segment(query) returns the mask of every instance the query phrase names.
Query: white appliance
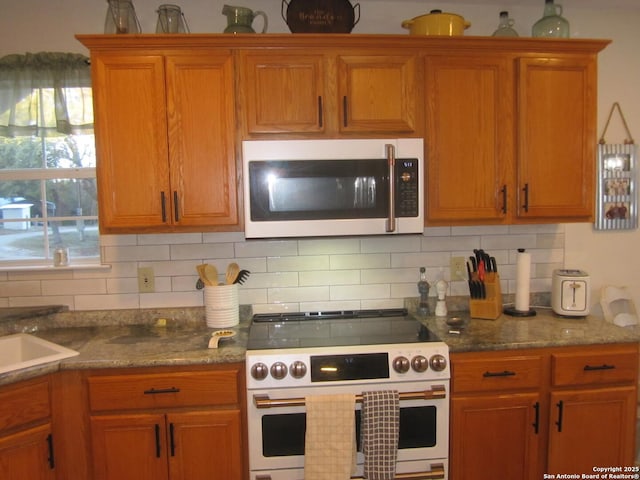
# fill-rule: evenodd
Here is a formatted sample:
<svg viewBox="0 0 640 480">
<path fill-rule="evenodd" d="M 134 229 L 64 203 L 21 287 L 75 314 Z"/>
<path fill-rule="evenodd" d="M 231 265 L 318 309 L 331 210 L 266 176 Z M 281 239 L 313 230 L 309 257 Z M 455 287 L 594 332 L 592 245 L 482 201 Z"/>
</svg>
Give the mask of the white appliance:
<svg viewBox="0 0 640 480">
<path fill-rule="evenodd" d="M 552 275 L 552 308 L 555 313 L 564 316 L 585 316 L 589 314 L 590 310 L 590 278 L 588 274 L 582 270 L 570 269 L 555 269 Z"/>
<path fill-rule="evenodd" d="M 401 309 L 393 310 L 267 314 L 255 314 L 250 330 L 246 358 L 246 371 L 250 480 L 304 480 L 305 424 L 305 396 L 353 392 L 356 396 L 355 422 L 357 430 L 360 421 L 362 392 L 380 390 L 398 390 L 400 399 L 400 416 L 396 479 L 448 479 L 450 375 L 448 346 L 437 338 L 423 325 Z M 364 455 L 358 450 L 356 479 L 362 479 Z"/>
<path fill-rule="evenodd" d="M 424 152 L 422 139 L 408 138 L 404 139 L 364 139 L 243 141 L 243 165 L 245 229 L 245 238 L 298 237 L 393 234 L 422 233 L 424 228 Z"/>
</svg>

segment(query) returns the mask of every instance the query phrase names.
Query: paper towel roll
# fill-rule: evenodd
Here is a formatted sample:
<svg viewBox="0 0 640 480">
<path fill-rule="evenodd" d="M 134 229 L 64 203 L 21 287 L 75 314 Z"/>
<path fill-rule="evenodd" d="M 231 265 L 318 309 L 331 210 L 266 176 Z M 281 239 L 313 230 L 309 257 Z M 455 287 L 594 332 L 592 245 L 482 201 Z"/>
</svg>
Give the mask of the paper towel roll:
<svg viewBox="0 0 640 480">
<path fill-rule="evenodd" d="M 525 252 L 524 249 L 518 249 L 516 264 L 516 283 L 515 308 L 517 311 L 524 312 L 529 311 L 530 307 L 530 280 L 531 258 L 530 254 Z"/>
</svg>

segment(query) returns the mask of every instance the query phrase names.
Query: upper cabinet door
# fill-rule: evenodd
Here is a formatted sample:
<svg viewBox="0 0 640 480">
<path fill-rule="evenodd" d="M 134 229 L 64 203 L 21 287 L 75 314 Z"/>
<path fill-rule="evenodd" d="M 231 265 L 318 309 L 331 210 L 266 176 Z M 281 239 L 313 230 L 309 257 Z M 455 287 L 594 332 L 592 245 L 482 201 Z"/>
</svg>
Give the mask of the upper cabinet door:
<svg viewBox="0 0 640 480">
<path fill-rule="evenodd" d="M 152 227 L 164 225 L 163 212 L 169 205 L 169 182 L 168 153 L 166 137 L 167 128 L 165 94 L 164 57 L 157 55 L 123 55 L 97 55 L 92 58 L 97 156 L 97 175 L 99 186 L 99 201 L 101 230 L 111 227 L 120 228 L 143 225 Z"/>
<path fill-rule="evenodd" d="M 337 58 L 338 76 L 339 132 L 371 132 L 412 134 L 416 129 L 418 104 L 417 71 L 417 57 L 396 52 L 382 55 L 342 55 Z"/>
<path fill-rule="evenodd" d="M 512 122 L 513 84 L 509 60 L 505 57 L 486 55 L 450 55 L 427 57 L 425 61 L 425 107 L 426 117 L 425 140 L 427 172 L 426 204 L 427 224 L 441 225 L 475 223 L 503 223 L 512 204 L 511 169 L 513 154 L 513 126 Z"/>
<path fill-rule="evenodd" d="M 596 150 L 596 65 L 595 56 L 574 55 L 551 57 L 526 57 L 518 59 L 518 159 L 517 185 L 518 189 L 518 220 L 593 221 Z"/>
<path fill-rule="evenodd" d="M 238 225 L 235 149 L 235 103 L 232 55 L 227 51 L 215 51 L 204 55 L 175 55 L 166 57 L 166 72 L 169 160 L 171 175 L 171 188 L 172 222 L 177 226 Z"/>
<path fill-rule="evenodd" d="M 240 107 L 244 114 L 248 134 L 275 133 L 321 133 L 325 131 L 325 104 L 327 100 L 325 90 L 325 59 L 322 54 L 286 53 L 252 52 L 240 51 L 242 74 L 241 82 L 244 99 Z"/>
</svg>

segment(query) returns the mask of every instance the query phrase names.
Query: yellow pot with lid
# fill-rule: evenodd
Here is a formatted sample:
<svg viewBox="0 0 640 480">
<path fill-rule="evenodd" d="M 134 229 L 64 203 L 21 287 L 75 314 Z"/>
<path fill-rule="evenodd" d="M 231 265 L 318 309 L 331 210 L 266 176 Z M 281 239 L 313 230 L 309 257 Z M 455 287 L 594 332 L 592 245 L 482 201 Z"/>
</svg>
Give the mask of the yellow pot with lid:
<svg viewBox="0 0 640 480">
<path fill-rule="evenodd" d="M 450 36 L 463 35 L 465 30 L 471 26 L 471 23 L 465 20 L 462 16 L 451 13 L 444 13 L 440 10 L 433 10 L 428 14 L 418 16 L 410 20 L 406 20 L 402 22 L 402 27 L 409 30 L 409 35 L 433 35 Z"/>
</svg>

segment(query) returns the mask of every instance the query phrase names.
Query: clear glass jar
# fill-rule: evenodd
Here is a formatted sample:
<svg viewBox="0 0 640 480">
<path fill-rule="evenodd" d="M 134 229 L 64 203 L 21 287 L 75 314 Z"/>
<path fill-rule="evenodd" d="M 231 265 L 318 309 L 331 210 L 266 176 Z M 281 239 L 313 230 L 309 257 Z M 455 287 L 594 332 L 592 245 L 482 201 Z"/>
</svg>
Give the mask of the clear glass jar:
<svg viewBox="0 0 640 480">
<path fill-rule="evenodd" d="M 499 26 L 493 34 L 493 36 L 514 37 L 518 37 L 519 35 L 513 27 L 515 21 L 509 17 L 508 11 L 501 11 L 499 17 Z"/>
<path fill-rule="evenodd" d="M 569 38 L 569 23 L 562 15 L 562 5 L 554 5 L 554 0 L 545 0 L 545 5 L 543 17 L 534 24 L 532 28 L 532 37 Z"/>
<path fill-rule="evenodd" d="M 135 10 L 131 0 L 108 0 L 108 8 L 105 21 L 104 34 L 133 34 L 142 32 L 137 18 Z"/>
</svg>

